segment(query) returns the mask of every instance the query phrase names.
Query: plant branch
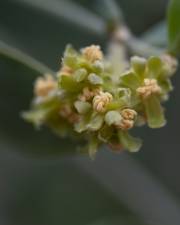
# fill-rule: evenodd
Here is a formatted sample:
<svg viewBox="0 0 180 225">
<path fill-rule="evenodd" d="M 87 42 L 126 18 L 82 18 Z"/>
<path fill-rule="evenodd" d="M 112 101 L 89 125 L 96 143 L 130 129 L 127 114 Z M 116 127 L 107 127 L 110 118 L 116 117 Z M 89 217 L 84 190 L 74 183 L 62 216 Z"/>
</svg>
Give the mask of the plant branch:
<svg viewBox="0 0 180 225">
<path fill-rule="evenodd" d="M 158 55 L 162 54 L 165 50 L 166 49 L 156 47 L 149 44 L 145 42 L 141 39 L 139 39 L 134 36 L 126 25 L 122 25 L 118 27 L 117 28 L 112 35 L 112 42 L 118 42 L 126 46 L 129 51 L 133 54 L 142 55 L 140 56 L 148 57 L 154 55 Z"/>
<path fill-rule="evenodd" d="M 143 38 L 138 38 L 133 35 L 129 28 L 125 23 L 122 11 L 118 4 L 114 0 L 110 1 L 106 0 L 99 0 L 107 11 L 106 14 L 107 14 L 111 17 L 110 18 L 114 24 L 114 30 L 109 30 L 110 37 L 113 38 L 109 41 L 112 42 L 118 42 L 123 45 L 126 46 L 129 51 L 133 54 L 142 55 L 140 56 L 148 57 L 152 55 L 160 55 L 163 51 L 164 53 L 164 49 L 158 47 L 144 41 Z"/>
</svg>

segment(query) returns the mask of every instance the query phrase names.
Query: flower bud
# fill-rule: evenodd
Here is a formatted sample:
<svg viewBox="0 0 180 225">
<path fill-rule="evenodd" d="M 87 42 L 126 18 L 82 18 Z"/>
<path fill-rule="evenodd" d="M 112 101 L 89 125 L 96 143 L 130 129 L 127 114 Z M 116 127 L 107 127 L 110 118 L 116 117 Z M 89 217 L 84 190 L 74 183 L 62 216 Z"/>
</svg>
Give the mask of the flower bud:
<svg viewBox="0 0 180 225">
<path fill-rule="evenodd" d="M 37 96 L 43 97 L 47 96 L 50 92 L 56 89 L 57 89 L 57 84 L 56 80 L 52 77 L 53 76 L 48 74 L 43 77 L 38 78 L 35 83 L 34 90 L 34 94 Z"/>
<path fill-rule="evenodd" d="M 97 74 L 92 73 L 90 75 L 89 73 L 88 79 L 91 84 L 95 85 L 99 85 L 103 83 L 103 81 L 101 77 L 96 75 Z"/>
<path fill-rule="evenodd" d="M 93 107 L 95 111 L 102 113 L 106 111 L 106 106 L 111 102 L 113 98 L 111 94 L 107 92 L 100 92 L 98 96 L 97 94 L 93 99 Z"/>
<path fill-rule="evenodd" d="M 104 63 L 99 60 L 98 60 L 94 62 L 92 66 L 93 70 L 97 73 L 102 73 L 104 70 Z"/>
<path fill-rule="evenodd" d="M 144 85 L 138 88 L 136 89 L 138 90 L 136 90 L 139 95 L 144 99 L 146 99 L 152 95 L 155 94 L 161 94 L 162 90 L 160 86 L 158 84 L 156 79 L 144 79 Z"/>
<path fill-rule="evenodd" d="M 76 101 L 74 104 L 75 107 L 78 112 L 78 113 L 83 114 L 87 113 L 91 108 L 91 104 L 87 102 L 81 101 Z"/>
<path fill-rule="evenodd" d="M 131 65 L 136 73 L 139 74 L 143 74 L 145 70 L 146 66 L 146 64 L 147 60 L 144 58 L 136 56 L 132 56 L 134 57 L 131 57 Z"/>
<path fill-rule="evenodd" d="M 77 82 L 81 82 L 82 81 L 86 78 L 87 74 L 87 70 L 85 68 L 81 68 L 77 70 L 76 70 L 74 74 L 74 78 Z"/>
<path fill-rule="evenodd" d="M 88 47 L 87 47 L 83 49 L 82 48 L 82 53 L 85 58 L 86 59 L 90 62 L 92 63 L 98 60 L 102 60 L 103 56 L 103 54 L 100 48 L 100 46 L 96 45 L 92 45 Z"/>
<path fill-rule="evenodd" d="M 110 111 L 106 113 L 105 118 L 105 122 L 108 123 L 106 124 L 110 126 L 113 125 L 117 125 L 121 123 L 122 119 L 122 118 L 121 114 L 117 111 Z"/>
</svg>

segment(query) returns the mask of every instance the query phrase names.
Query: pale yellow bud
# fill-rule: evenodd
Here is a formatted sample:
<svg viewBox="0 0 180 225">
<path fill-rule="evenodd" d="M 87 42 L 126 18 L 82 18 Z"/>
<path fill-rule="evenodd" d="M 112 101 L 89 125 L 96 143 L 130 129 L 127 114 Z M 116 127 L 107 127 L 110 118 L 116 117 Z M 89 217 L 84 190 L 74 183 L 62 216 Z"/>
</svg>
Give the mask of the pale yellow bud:
<svg viewBox="0 0 180 225">
<path fill-rule="evenodd" d="M 35 83 L 34 90 L 34 94 L 37 96 L 43 97 L 47 96 L 50 92 L 56 89 L 57 89 L 57 82 L 53 77 L 53 76 L 48 74 L 43 77 L 38 78 Z"/>
<path fill-rule="evenodd" d="M 88 61 L 93 63 L 94 62 L 98 60 L 102 60 L 103 56 L 103 54 L 100 48 L 100 46 L 96 45 L 92 45 L 87 47 L 83 49 L 82 48 L 82 53 L 83 55 Z"/>
<path fill-rule="evenodd" d="M 138 88 L 136 89 L 138 90 L 136 90 L 139 95 L 144 99 L 148 98 L 149 97 L 153 94 L 161 94 L 162 91 L 160 86 L 158 84 L 156 79 L 150 79 L 146 78 L 148 79 L 144 79 L 144 85 Z"/>
<path fill-rule="evenodd" d="M 102 113 L 106 111 L 106 106 L 111 102 L 113 98 L 111 94 L 107 92 L 103 92 L 101 91 L 100 93 L 93 98 L 93 107 L 95 111 Z"/>
</svg>

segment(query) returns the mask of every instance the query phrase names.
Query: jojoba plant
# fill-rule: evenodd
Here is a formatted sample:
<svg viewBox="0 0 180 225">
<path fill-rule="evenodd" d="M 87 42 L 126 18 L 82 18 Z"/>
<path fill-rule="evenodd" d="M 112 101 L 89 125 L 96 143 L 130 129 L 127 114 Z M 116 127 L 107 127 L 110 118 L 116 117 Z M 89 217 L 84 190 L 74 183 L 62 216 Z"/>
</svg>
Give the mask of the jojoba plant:
<svg viewBox="0 0 180 225">
<path fill-rule="evenodd" d="M 23 113 L 24 119 L 38 127 L 45 125 L 62 137 L 69 136 L 84 141 L 85 145 L 81 146 L 81 150 L 88 152 L 91 157 L 93 157 L 101 145 L 105 144 L 115 151 L 127 150 L 131 152 L 136 152 L 141 148 L 142 142 L 139 138 L 133 137 L 130 133 L 132 129 L 146 124 L 151 128 L 159 128 L 165 125 L 166 121 L 162 104 L 169 99 L 169 93 L 172 89 L 171 76 L 176 72 L 178 64 L 176 59 L 172 54 L 164 53 L 158 56 L 151 56 L 147 58 L 137 56 L 133 56 L 128 59 L 123 50 L 123 45 L 121 46 L 122 52 L 121 69 L 117 69 L 114 65 L 109 53 L 104 54 L 99 46 L 94 44 L 77 51 L 71 45 L 67 45 L 62 60 L 60 69 L 55 75 L 47 74 L 37 79 L 34 85 L 34 97 L 30 111 Z"/>
</svg>

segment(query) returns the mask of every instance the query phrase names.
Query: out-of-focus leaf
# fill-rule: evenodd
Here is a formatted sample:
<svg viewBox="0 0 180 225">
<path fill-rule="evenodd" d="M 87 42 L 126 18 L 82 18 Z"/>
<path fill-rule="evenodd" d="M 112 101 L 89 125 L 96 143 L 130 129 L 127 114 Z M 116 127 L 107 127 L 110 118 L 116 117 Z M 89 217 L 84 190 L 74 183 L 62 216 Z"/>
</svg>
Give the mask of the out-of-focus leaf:
<svg viewBox="0 0 180 225">
<path fill-rule="evenodd" d="M 69 153 L 75 152 L 75 146 L 73 141 L 67 141 L 67 139 L 61 139 L 52 134 L 44 128 L 40 131 L 36 131 L 32 126 L 28 124 L 21 118 L 20 113 L 23 111 L 28 109 L 32 96 L 32 91 L 34 79 L 41 74 L 30 69 L 25 66 L 14 61 L 10 59 L 5 58 L 1 56 L 0 59 L 0 103 L 0 133 L 4 140 L 16 147 L 13 147 L 22 151 L 26 151 L 32 154 L 37 154 L 41 153 L 41 156 L 48 154 L 52 155 L 56 154 Z"/>
<path fill-rule="evenodd" d="M 169 43 L 169 47 L 171 52 L 175 54 L 179 54 L 180 52 L 180 1 L 178 0 L 171 0 L 168 9 L 168 27 Z"/>
<path fill-rule="evenodd" d="M 97 0 L 96 3 L 96 9 L 99 13 L 107 22 L 107 27 L 111 32 L 111 29 L 113 29 L 122 22 L 123 18 L 122 12 L 119 6 L 115 0 Z"/>
<path fill-rule="evenodd" d="M 91 84 L 96 85 L 104 83 L 103 82 L 102 78 L 99 76 L 93 73 L 91 73 L 90 75 L 89 73 L 88 79 Z"/>
<path fill-rule="evenodd" d="M 162 21 L 146 31 L 141 37 L 143 40 L 152 45 L 162 47 L 167 47 L 168 43 L 168 42 L 167 25 L 165 21 Z"/>
<path fill-rule="evenodd" d="M 87 225 L 132 225 L 130 224 L 135 225 L 140 225 L 138 220 L 133 217 L 128 217 L 130 218 L 123 216 L 125 217 L 121 216 L 114 215 L 110 215 L 105 217 L 100 218 L 97 220 L 95 222 L 86 224 Z"/>
<path fill-rule="evenodd" d="M 27 66 L 29 69 L 37 71 L 41 74 L 43 74 L 48 73 L 53 74 L 54 72 L 44 65 L 33 58 L 29 56 L 17 49 L 10 46 L 4 42 L 0 40 L 0 56 L 10 57 L 10 58 L 19 63 Z"/>
<path fill-rule="evenodd" d="M 102 35 L 106 31 L 105 22 L 99 17 L 95 14 L 94 14 L 80 5 L 71 1 L 67 0 L 59 0 L 61 1 L 55 0 L 16 0 L 26 5 L 26 4 L 36 9 L 37 10 L 41 10 L 48 13 L 61 19 L 63 19 L 81 28 L 98 35 Z"/>
<path fill-rule="evenodd" d="M 98 114 L 94 114 L 94 116 L 93 114 L 87 126 L 89 130 L 94 131 L 99 130 L 103 123 L 103 116 Z"/>
<path fill-rule="evenodd" d="M 62 75 L 60 80 L 59 85 L 61 88 L 73 93 L 74 92 L 78 92 L 82 89 L 83 85 L 81 83 L 77 83 L 75 79 L 72 77 L 64 75 Z"/>
<path fill-rule="evenodd" d="M 83 47 L 92 43 L 102 44 L 105 38 L 102 31 L 98 30 L 102 35 L 98 35 L 87 28 L 82 29 L 82 27 L 77 26 L 73 23 L 69 22 L 61 17 L 55 16 L 50 12 L 48 10 L 46 11 L 32 7 L 28 4 L 25 4 L 25 1 L 10 1 L 2 0 L 0 3 L 0 13 L 1 17 L 0 24 L 0 35 L 2 40 L 11 45 L 25 52 L 39 60 L 52 68 L 59 69 L 61 61 L 62 54 L 67 43 L 71 43 L 77 48 Z M 73 19 L 74 14 L 66 14 Z M 82 20 L 85 24 L 86 22 L 83 16 Z M 76 13 L 75 16 L 78 15 L 80 18 L 80 13 Z M 61 1 L 58 1 L 58 4 L 61 4 Z M 95 21 L 94 23 L 95 27 L 97 24 Z M 45 1 L 41 4 L 43 5 Z M 11 15 L 11 18 L 8 16 Z M 88 19 L 88 16 L 85 17 Z M 88 28 L 88 21 L 87 26 Z"/>
<path fill-rule="evenodd" d="M 72 224 L 82 225 L 93 224 L 99 221 L 121 221 L 132 221 L 128 223 L 123 223 L 123 225 L 142 225 L 137 217 L 123 204 L 114 197 L 110 191 L 105 190 L 104 186 L 88 174 L 88 172 L 79 167 L 71 160 L 67 158 L 62 158 L 54 161 L 48 160 L 37 160 L 33 161 L 20 159 L 11 155 L 11 156 L 8 162 L 0 159 L 1 167 L 5 175 L 6 167 L 6 163 L 9 166 L 7 175 L 4 181 L 5 181 L 7 186 L 2 195 L 2 191 L 0 194 L 1 199 L 0 206 L 3 204 L 4 217 L 8 219 L 8 224 L 19 225 L 37 225 L 35 224 L 44 225 L 74 225 Z"/>
<path fill-rule="evenodd" d="M 162 48 L 158 48 L 151 45 L 142 40 L 137 39 L 139 38 L 132 37 L 130 41 L 127 44 L 127 46 L 133 54 L 138 55 L 138 56 L 149 57 L 153 55 L 157 56 L 163 53 L 164 51 L 164 49 Z"/>
</svg>

